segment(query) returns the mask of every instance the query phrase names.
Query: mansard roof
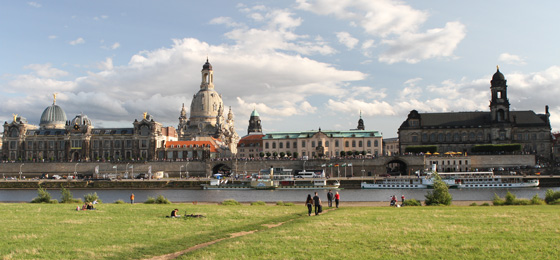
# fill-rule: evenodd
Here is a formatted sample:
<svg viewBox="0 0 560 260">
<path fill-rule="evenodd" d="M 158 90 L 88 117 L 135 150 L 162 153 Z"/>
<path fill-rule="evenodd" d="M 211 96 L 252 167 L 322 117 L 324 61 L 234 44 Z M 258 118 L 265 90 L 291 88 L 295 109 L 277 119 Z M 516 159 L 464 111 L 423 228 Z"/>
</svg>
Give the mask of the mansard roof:
<svg viewBox="0 0 560 260">
<path fill-rule="evenodd" d="M 457 127 L 486 127 L 492 125 L 491 112 L 448 112 L 446 113 L 419 113 L 419 121 L 420 119 L 419 127 L 424 128 L 430 128 L 434 127 L 438 128 Z M 510 111 L 510 115 L 509 121 L 518 126 L 542 126 L 544 127 L 549 126 L 545 115 L 538 115 L 532 111 Z M 408 119 L 401 124 L 400 128 L 406 128 L 410 127 Z"/>
</svg>

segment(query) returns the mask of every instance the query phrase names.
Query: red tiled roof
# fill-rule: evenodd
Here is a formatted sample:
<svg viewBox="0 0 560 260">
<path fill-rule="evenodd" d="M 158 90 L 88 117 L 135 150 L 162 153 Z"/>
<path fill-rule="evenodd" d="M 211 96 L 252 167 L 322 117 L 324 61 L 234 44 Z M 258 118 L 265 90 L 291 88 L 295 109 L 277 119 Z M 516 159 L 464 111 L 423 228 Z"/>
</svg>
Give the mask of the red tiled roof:
<svg viewBox="0 0 560 260">
<path fill-rule="evenodd" d="M 175 149 L 179 145 L 181 149 L 185 145 L 188 149 L 191 145 L 195 148 L 198 144 L 199 147 L 205 146 L 209 146 L 211 152 L 217 152 L 217 148 L 216 147 L 212 142 L 208 141 L 169 141 L 165 143 L 165 148 L 171 148 L 172 145 Z"/>
</svg>

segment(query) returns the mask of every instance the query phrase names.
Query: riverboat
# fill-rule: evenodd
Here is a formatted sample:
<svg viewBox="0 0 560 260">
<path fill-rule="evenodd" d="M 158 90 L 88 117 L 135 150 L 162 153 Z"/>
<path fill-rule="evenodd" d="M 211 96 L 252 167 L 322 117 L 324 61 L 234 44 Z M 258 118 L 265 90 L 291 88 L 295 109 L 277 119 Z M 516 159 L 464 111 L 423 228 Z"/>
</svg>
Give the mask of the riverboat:
<svg viewBox="0 0 560 260">
<path fill-rule="evenodd" d="M 522 176 L 518 176 L 514 171 L 507 176 L 494 175 L 491 171 L 488 172 L 454 172 L 438 173 L 444 179 L 454 180 L 458 188 L 516 188 L 539 187 L 539 179 L 527 179 Z"/>
<path fill-rule="evenodd" d="M 238 190 L 247 189 L 257 189 L 270 190 L 275 189 L 286 190 L 309 189 L 338 189 L 341 184 L 337 181 L 329 181 L 325 178 L 296 179 L 297 176 L 291 175 L 291 169 L 275 168 L 261 170 L 258 174 L 252 174 L 250 179 L 230 182 L 226 179 L 212 179 L 209 184 L 203 184 L 202 187 L 209 190 L 216 189 L 234 189 Z"/>
<path fill-rule="evenodd" d="M 360 187 L 363 189 L 422 189 L 433 188 L 434 182 L 433 174 L 428 173 L 428 175 L 421 177 L 420 176 L 414 177 L 390 177 L 370 183 L 362 182 Z M 449 186 L 447 187 L 453 188 L 457 187 L 455 180 L 451 179 L 441 179 Z"/>
</svg>

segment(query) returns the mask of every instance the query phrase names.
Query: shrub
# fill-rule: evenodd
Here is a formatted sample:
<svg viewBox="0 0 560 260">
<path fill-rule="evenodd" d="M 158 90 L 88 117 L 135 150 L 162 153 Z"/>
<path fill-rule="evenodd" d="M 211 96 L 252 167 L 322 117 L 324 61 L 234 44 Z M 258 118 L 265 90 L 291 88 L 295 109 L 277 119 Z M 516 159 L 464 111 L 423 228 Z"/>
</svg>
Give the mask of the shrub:
<svg viewBox="0 0 560 260">
<path fill-rule="evenodd" d="M 162 195 L 158 195 L 155 201 L 156 204 L 171 204 L 171 202 L 166 198 Z"/>
<path fill-rule="evenodd" d="M 505 200 L 501 199 L 497 194 L 494 194 L 493 203 L 494 206 L 500 206 L 505 205 Z"/>
<path fill-rule="evenodd" d="M 482 204 L 480 205 L 482 206 L 490 206 L 490 204 L 486 202 Z"/>
<path fill-rule="evenodd" d="M 294 206 L 294 203 L 289 202 L 287 203 L 282 204 L 285 206 Z"/>
<path fill-rule="evenodd" d="M 278 206 L 283 206 L 284 204 L 284 202 L 282 201 L 277 201 L 276 204 Z"/>
<path fill-rule="evenodd" d="M 224 200 L 221 204 L 222 205 L 226 205 L 231 206 L 240 205 L 242 204 L 233 199 L 226 199 L 228 200 Z"/>
<path fill-rule="evenodd" d="M 119 199 L 120 200 L 115 201 L 114 204 L 126 204 L 124 201 Z"/>
<path fill-rule="evenodd" d="M 560 191 L 555 192 L 551 189 L 548 189 L 545 194 L 545 202 L 548 204 L 560 204 Z"/>
<path fill-rule="evenodd" d="M 545 204 L 544 200 L 541 199 L 538 195 L 539 194 L 535 194 L 531 199 L 531 201 L 530 199 L 532 205 L 541 205 Z"/>
<path fill-rule="evenodd" d="M 255 201 L 257 202 L 253 202 L 252 201 L 251 206 L 262 206 L 266 205 L 266 203 L 262 201 Z"/>
<path fill-rule="evenodd" d="M 434 186 L 433 191 L 429 191 L 425 196 L 426 197 L 425 204 L 429 206 L 446 205 L 451 205 L 452 200 L 452 196 L 449 192 L 448 187 L 446 183 L 442 181 L 441 177 L 436 173 L 433 174 L 434 182 Z"/>
<path fill-rule="evenodd" d="M 38 191 L 38 197 L 34 198 L 31 202 L 32 203 L 51 203 L 55 204 L 59 202 L 58 201 L 51 198 L 51 194 L 49 193 L 44 189 L 39 186 Z"/>
<path fill-rule="evenodd" d="M 479 205 L 475 202 L 474 202 L 469 205 L 470 206 L 477 206 Z"/>
<path fill-rule="evenodd" d="M 84 195 L 84 202 L 92 202 L 96 200 L 97 200 L 98 203 L 102 203 L 102 202 L 101 198 L 100 200 L 96 192 L 92 193 L 91 193 Z"/>
<path fill-rule="evenodd" d="M 154 197 L 148 196 L 146 202 L 145 200 L 144 204 L 155 204 L 156 200 Z"/>
<path fill-rule="evenodd" d="M 81 199 L 74 199 L 72 194 L 71 191 L 61 186 L 61 198 L 60 203 L 82 203 Z"/>
<path fill-rule="evenodd" d="M 421 203 L 415 199 L 407 199 L 407 201 L 406 199 L 402 205 L 405 206 L 421 206 Z"/>
<path fill-rule="evenodd" d="M 515 205 L 516 197 L 516 196 L 509 191 L 506 193 L 505 200 L 505 205 Z"/>
</svg>

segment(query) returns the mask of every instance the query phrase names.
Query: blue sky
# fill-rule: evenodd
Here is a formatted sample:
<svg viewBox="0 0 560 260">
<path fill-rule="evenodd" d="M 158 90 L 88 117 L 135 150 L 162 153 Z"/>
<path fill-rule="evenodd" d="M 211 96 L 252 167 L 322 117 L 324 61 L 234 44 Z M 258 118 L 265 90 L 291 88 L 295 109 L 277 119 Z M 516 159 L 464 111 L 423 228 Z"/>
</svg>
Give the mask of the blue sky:
<svg viewBox="0 0 560 260">
<path fill-rule="evenodd" d="M 363 0 L 221 1 L 8 1 L 0 2 L 0 120 L 10 122 L 15 113 L 37 125 L 43 110 L 52 103 L 52 93 L 58 93 L 57 104 L 64 109 L 69 120 L 81 112 L 89 116 L 95 127 L 128 127 L 146 111 L 165 126 L 177 126 L 182 103 L 188 108 L 200 85 L 200 71 L 208 55 L 214 69 L 214 82 L 227 107 L 233 107 L 238 135 L 245 136 L 250 112 L 256 108 L 261 117 L 264 131 L 301 131 L 314 129 L 343 130 L 356 128 L 361 109 L 366 129 L 381 131 L 385 138 L 396 137 L 398 128 L 412 108 L 422 112 L 465 111 L 488 111 L 490 80 L 498 65 L 508 81 L 508 94 L 512 110 L 531 110 L 544 114 L 544 106 L 549 104 L 553 131 L 560 129 L 560 68 L 559 35 L 555 25 L 560 24 L 558 1 L 417 1 Z"/>
</svg>

